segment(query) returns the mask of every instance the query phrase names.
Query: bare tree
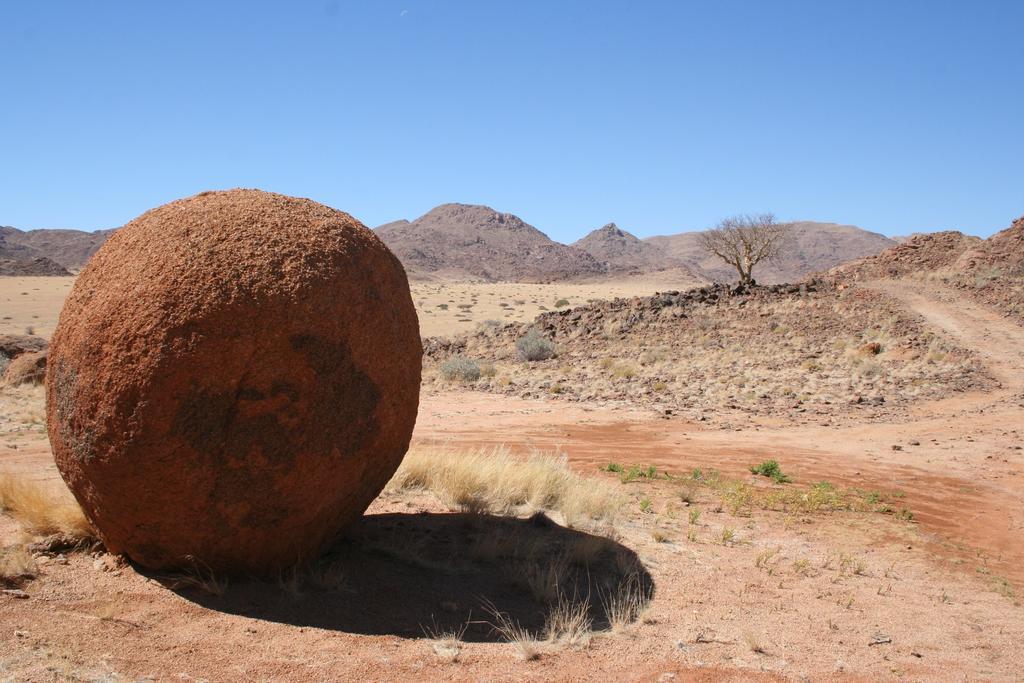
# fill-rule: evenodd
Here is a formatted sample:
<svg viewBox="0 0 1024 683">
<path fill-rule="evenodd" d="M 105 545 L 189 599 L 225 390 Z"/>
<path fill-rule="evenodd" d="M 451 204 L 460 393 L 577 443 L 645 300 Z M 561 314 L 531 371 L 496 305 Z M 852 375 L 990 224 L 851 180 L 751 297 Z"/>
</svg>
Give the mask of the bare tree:
<svg viewBox="0 0 1024 683">
<path fill-rule="evenodd" d="M 754 285 L 752 273 L 753 268 L 760 263 L 776 259 L 786 247 L 789 241 L 789 231 L 788 226 L 776 223 L 774 215 L 768 213 L 755 215 L 744 215 L 727 218 L 711 229 L 700 234 L 702 246 L 707 252 L 720 258 L 738 271 L 740 285 Z"/>
</svg>

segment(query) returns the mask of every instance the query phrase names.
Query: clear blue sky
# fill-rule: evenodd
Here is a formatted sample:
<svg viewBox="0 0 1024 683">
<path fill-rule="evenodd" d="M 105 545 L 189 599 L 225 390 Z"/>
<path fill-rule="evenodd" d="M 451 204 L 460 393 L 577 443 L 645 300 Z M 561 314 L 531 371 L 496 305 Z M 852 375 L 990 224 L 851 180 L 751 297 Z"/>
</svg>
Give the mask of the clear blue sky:
<svg viewBox="0 0 1024 683">
<path fill-rule="evenodd" d="M 952 228 L 987 236 L 1024 212 L 1024 1 L 636 2 L 491 1 L 133 2 L 13 0 L 0 4 L 0 226 L 96 228 L 119 226 L 150 207 L 206 189 L 244 186 L 306 196 L 350 212 L 371 226 L 400 218 L 413 218 L 442 202 L 482 203 L 514 213 L 564 242 L 612 220 L 641 236 L 701 228 L 737 212 L 772 211 L 782 218 L 844 222 L 890 234 Z"/>
</svg>

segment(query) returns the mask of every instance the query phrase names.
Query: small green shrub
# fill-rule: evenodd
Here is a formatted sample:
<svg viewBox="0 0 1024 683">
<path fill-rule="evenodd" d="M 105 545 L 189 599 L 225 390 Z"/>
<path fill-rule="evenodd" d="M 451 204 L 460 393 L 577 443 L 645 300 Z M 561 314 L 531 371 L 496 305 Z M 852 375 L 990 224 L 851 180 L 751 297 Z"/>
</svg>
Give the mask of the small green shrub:
<svg viewBox="0 0 1024 683">
<path fill-rule="evenodd" d="M 475 360 L 459 356 L 453 356 L 442 363 L 440 367 L 440 372 L 443 378 L 447 381 L 473 382 L 478 380 L 481 376 L 481 369 L 479 364 Z"/>
<path fill-rule="evenodd" d="M 556 301 L 554 305 L 557 308 L 568 306 L 570 302 L 566 299 L 562 298 Z"/>
<path fill-rule="evenodd" d="M 612 462 L 614 463 L 609 463 L 603 468 L 603 471 L 617 473 L 622 473 L 623 469 L 622 465 Z"/>
<path fill-rule="evenodd" d="M 552 358 L 557 354 L 553 343 L 541 336 L 537 330 L 532 329 L 523 336 L 518 339 L 515 344 L 519 358 L 524 361 L 531 361 L 546 360 Z"/>
<path fill-rule="evenodd" d="M 754 474 L 771 478 L 777 484 L 787 483 L 791 481 L 788 476 L 783 473 L 777 461 L 773 460 L 767 460 L 756 466 L 750 468 L 750 471 Z"/>
<path fill-rule="evenodd" d="M 620 480 L 624 483 L 628 483 L 637 479 L 654 479 L 657 475 L 657 469 L 653 466 L 649 466 L 645 468 L 637 465 L 630 465 L 628 470 L 622 471 L 620 467 Z"/>
</svg>

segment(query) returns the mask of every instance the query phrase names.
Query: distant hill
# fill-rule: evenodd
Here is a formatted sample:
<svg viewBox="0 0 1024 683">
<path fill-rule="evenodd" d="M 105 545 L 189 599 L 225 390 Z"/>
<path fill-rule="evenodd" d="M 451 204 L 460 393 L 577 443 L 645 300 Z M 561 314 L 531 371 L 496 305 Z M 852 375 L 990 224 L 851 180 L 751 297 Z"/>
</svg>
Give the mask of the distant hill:
<svg viewBox="0 0 1024 683">
<path fill-rule="evenodd" d="M 521 281 L 544 282 L 577 278 L 602 274 L 605 270 L 587 251 L 556 242 L 537 229 L 511 214 L 498 212 L 486 206 L 444 203 L 413 221 L 402 220 L 379 226 L 375 231 L 400 259 L 413 277 L 435 274 L 456 278 L 465 277 L 489 281 Z"/>
<path fill-rule="evenodd" d="M 876 254 L 898 243 L 883 235 L 864 230 L 855 226 L 804 221 L 790 223 L 793 234 L 793 247 L 774 262 L 760 265 L 754 269 L 754 277 L 759 283 L 768 284 L 798 281 L 812 273 L 826 270 L 844 262 Z M 677 260 L 714 281 L 725 282 L 736 279 L 736 272 L 720 260 L 705 253 L 700 242 L 700 232 L 686 232 L 673 235 L 647 238 L 646 242 L 660 249 L 666 255 Z"/>
<path fill-rule="evenodd" d="M 25 259 L 18 259 L 0 258 L 0 276 L 67 276 L 72 274 L 59 264 L 46 257 L 33 257 Z"/>
<path fill-rule="evenodd" d="M 588 253 L 604 266 L 605 271 L 612 273 L 624 273 L 639 274 L 682 266 L 683 262 L 670 256 L 661 248 L 652 243 L 643 241 L 628 232 L 621 229 L 614 223 L 610 223 L 593 231 L 571 245 Z"/>
<path fill-rule="evenodd" d="M 570 245 L 559 243 L 513 214 L 500 212 L 485 206 L 453 203 L 440 205 L 415 220 L 400 220 L 377 227 L 376 232 L 404 264 L 412 279 L 436 279 L 537 282 L 634 278 L 657 279 L 679 287 L 734 280 L 736 276 L 730 267 L 703 252 L 697 231 L 640 239 L 611 222 Z M 896 240 L 852 226 L 831 223 L 793 222 L 794 246 L 780 261 L 755 268 L 754 277 L 764 284 L 798 281 L 811 273 L 825 271 L 842 263 L 878 253 L 897 244 Z M 75 230 L 22 230 L 0 226 L 0 259 L 11 261 L 7 270 L 31 269 L 57 272 L 46 265 L 15 265 L 44 257 L 71 271 L 79 271 L 114 230 L 87 232 Z"/>
<path fill-rule="evenodd" d="M 15 261 L 24 261 L 40 258 L 46 258 L 67 269 L 76 270 L 80 269 L 108 238 L 114 230 L 104 230 L 93 232 L 62 229 L 44 229 L 24 231 L 8 226 L 0 226 L 0 259 L 7 259 Z"/>
</svg>

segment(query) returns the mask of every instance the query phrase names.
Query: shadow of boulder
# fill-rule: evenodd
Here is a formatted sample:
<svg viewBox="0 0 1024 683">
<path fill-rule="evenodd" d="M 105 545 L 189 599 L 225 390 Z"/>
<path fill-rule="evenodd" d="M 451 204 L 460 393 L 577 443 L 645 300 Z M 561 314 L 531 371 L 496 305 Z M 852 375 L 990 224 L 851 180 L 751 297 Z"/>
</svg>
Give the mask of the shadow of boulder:
<svg viewBox="0 0 1024 683">
<path fill-rule="evenodd" d="M 428 637 L 447 632 L 462 632 L 462 640 L 479 642 L 502 640 L 494 625 L 498 614 L 540 636 L 552 607 L 561 603 L 585 606 L 595 631 L 608 628 L 613 621 L 635 620 L 654 593 L 654 582 L 633 551 L 613 540 L 562 527 L 540 514 L 528 519 L 462 513 L 368 514 L 316 563 L 284 574 L 278 582 L 248 581 L 233 584 L 221 595 L 211 595 L 192 588 L 175 588 L 180 595 L 209 609 L 281 623 L 368 635 L 392 635 L 409 638 Z"/>
</svg>

